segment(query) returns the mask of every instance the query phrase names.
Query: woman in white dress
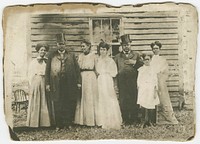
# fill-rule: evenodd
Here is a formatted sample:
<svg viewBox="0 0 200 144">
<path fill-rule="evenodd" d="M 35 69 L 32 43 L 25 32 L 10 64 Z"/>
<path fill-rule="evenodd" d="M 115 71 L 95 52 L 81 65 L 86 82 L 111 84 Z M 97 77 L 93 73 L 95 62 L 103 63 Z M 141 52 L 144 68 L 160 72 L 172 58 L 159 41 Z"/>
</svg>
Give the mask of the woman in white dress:
<svg viewBox="0 0 200 144">
<path fill-rule="evenodd" d="M 98 118 L 97 125 L 100 126 L 105 129 L 120 129 L 122 124 L 122 120 L 121 113 L 118 101 L 114 88 L 113 77 L 115 77 L 117 74 L 117 67 L 113 59 L 108 56 L 108 53 L 109 45 L 104 42 L 101 42 L 99 45 L 99 49 L 100 55 L 97 62 L 98 84 L 99 99 L 98 100 Z"/>
<path fill-rule="evenodd" d="M 139 73 L 138 74 L 137 84 L 138 88 L 138 97 L 137 104 L 139 104 L 141 109 L 142 109 L 142 126 L 144 127 L 153 125 L 156 121 L 155 120 L 155 108 L 156 108 L 155 106 L 159 104 L 159 99 L 157 93 L 157 75 L 154 70 L 151 66 L 150 63 L 152 56 L 153 55 L 144 54 L 142 55 L 143 59 L 144 65 L 138 69 Z"/>
<path fill-rule="evenodd" d="M 48 127 L 51 125 L 50 120 L 47 98 L 45 92 L 45 76 L 46 62 L 47 58 L 45 58 L 45 55 L 49 48 L 49 46 L 48 45 L 39 43 L 36 47 L 36 51 L 38 52 L 39 56 L 35 59 L 32 60 L 29 66 L 28 75 L 30 87 L 29 105 L 28 108 L 27 120 L 26 125 L 29 127 Z"/>
<path fill-rule="evenodd" d="M 80 66 L 82 81 L 82 95 L 78 101 L 77 104 L 75 115 L 75 119 L 74 123 L 77 124 L 89 126 L 95 126 L 96 124 L 97 104 L 98 95 L 97 86 L 97 79 L 95 71 L 96 56 L 95 53 L 91 52 L 91 44 L 89 41 L 85 40 L 83 40 L 81 44 L 81 45 L 83 52 L 83 53 L 79 55 L 78 62 L 79 66 Z"/>
<path fill-rule="evenodd" d="M 159 56 L 160 50 L 162 46 L 162 44 L 158 41 L 156 41 L 150 45 L 154 54 L 152 58 L 151 65 L 156 73 L 157 73 L 158 83 L 158 89 L 159 93 L 160 105 L 161 109 L 160 114 L 165 120 L 165 124 L 178 124 L 178 122 L 174 114 L 170 98 L 168 91 L 168 90 L 167 86 L 166 81 L 168 78 L 168 66 L 167 62 L 163 57 Z"/>
</svg>

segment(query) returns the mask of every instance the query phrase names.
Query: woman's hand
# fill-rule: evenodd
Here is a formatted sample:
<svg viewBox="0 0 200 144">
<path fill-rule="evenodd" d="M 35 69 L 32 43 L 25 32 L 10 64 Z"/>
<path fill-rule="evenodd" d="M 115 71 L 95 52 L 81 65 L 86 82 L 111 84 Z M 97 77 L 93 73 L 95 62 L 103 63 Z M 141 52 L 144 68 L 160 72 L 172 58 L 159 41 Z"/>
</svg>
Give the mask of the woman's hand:
<svg viewBox="0 0 200 144">
<path fill-rule="evenodd" d="M 49 92 L 50 92 L 50 85 L 46 85 L 46 91 Z"/>
</svg>

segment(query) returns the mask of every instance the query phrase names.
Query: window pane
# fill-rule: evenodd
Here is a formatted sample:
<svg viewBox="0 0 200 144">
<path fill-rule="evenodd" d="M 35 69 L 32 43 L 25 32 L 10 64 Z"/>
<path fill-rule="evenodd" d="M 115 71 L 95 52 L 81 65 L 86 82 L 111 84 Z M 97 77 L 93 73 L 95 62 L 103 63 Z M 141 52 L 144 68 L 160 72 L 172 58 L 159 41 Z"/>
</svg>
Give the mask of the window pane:
<svg viewBox="0 0 200 144">
<path fill-rule="evenodd" d="M 118 19 L 112 19 L 112 42 L 118 42 L 118 39 L 120 35 L 120 30 L 119 26 L 120 24 L 120 20 Z"/>
<path fill-rule="evenodd" d="M 112 25 L 110 23 L 110 19 L 103 19 L 102 22 L 102 38 L 105 42 L 110 43 L 112 42 L 112 33 L 110 25 Z"/>
<path fill-rule="evenodd" d="M 102 34 L 101 29 L 101 20 L 94 20 L 92 21 L 93 29 L 93 42 L 95 43 L 99 43 L 101 38 L 101 32 Z"/>
</svg>

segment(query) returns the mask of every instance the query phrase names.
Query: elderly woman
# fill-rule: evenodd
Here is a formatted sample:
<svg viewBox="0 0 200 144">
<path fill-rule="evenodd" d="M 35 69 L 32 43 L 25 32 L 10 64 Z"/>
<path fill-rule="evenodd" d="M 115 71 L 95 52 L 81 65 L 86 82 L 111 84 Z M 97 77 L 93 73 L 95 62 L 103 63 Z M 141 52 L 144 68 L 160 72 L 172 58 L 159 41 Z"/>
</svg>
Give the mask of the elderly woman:
<svg viewBox="0 0 200 144">
<path fill-rule="evenodd" d="M 81 46 L 83 53 L 79 55 L 78 62 L 81 71 L 82 83 L 82 97 L 78 100 L 75 115 L 75 119 L 74 123 L 76 124 L 90 126 L 94 126 L 96 125 L 97 103 L 98 96 L 97 85 L 97 80 L 95 70 L 96 57 L 95 53 L 91 52 L 91 44 L 89 41 L 85 40 L 84 39 L 81 43 Z"/>
<path fill-rule="evenodd" d="M 150 45 L 154 54 L 152 58 L 151 65 L 156 73 L 157 73 L 158 81 L 158 90 L 159 98 L 161 106 L 161 113 L 160 113 L 165 119 L 167 124 L 178 124 L 178 122 L 174 114 L 168 91 L 166 81 L 168 77 L 168 66 L 167 62 L 163 57 L 159 56 L 160 50 L 162 46 L 162 44 L 158 41 L 156 41 Z"/>
<path fill-rule="evenodd" d="M 29 66 L 28 75 L 30 87 L 30 93 L 28 110 L 27 121 L 26 125 L 29 127 L 49 127 L 50 125 L 50 119 L 49 112 L 47 104 L 47 98 L 45 92 L 45 74 L 46 62 L 47 58 L 45 58 L 45 55 L 49 49 L 49 46 L 45 44 L 39 43 L 36 47 L 36 51 L 38 52 L 38 56 L 37 58 L 32 60 Z"/>
<path fill-rule="evenodd" d="M 100 55 L 98 59 L 97 66 L 98 80 L 97 78 L 98 84 L 98 91 L 99 95 L 98 104 L 98 116 L 97 125 L 100 126 L 105 129 L 120 129 L 122 124 L 122 120 L 121 113 L 118 101 L 117 96 L 115 92 L 114 87 L 113 76 L 114 78 L 117 74 L 117 68 L 116 64 L 114 60 L 108 56 L 109 45 L 107 43 L 103 42 L 102 41 L 99 45 L 99 49 Z"/>
</svg>

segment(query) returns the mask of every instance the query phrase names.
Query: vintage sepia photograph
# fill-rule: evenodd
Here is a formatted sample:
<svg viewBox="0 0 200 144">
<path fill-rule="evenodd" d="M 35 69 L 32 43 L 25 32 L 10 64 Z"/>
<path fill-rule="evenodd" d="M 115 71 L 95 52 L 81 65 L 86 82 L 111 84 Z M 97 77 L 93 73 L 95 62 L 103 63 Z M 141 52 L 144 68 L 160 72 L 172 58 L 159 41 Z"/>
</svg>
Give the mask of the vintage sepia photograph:
<svg viewBox="0 0 200 144">
<path fill-rule="evenodd" d="M 196 132 L 195 87 L 195 73 L 198 27 L 198 13 L 196 7 L 189 3 L 179 3 L 167 2 L 165 3 L 152 3 L 116 6 L 100 3 L 70 3 L 19 5 L 7 6 L 3 12 L 3 48 L 4 109 L 5 117 L 9 130 L 11 139 L 15 141 L 42 141 L 65 140 L 141 140 L 186 142 L 194 139 Z"/>
</svg>

